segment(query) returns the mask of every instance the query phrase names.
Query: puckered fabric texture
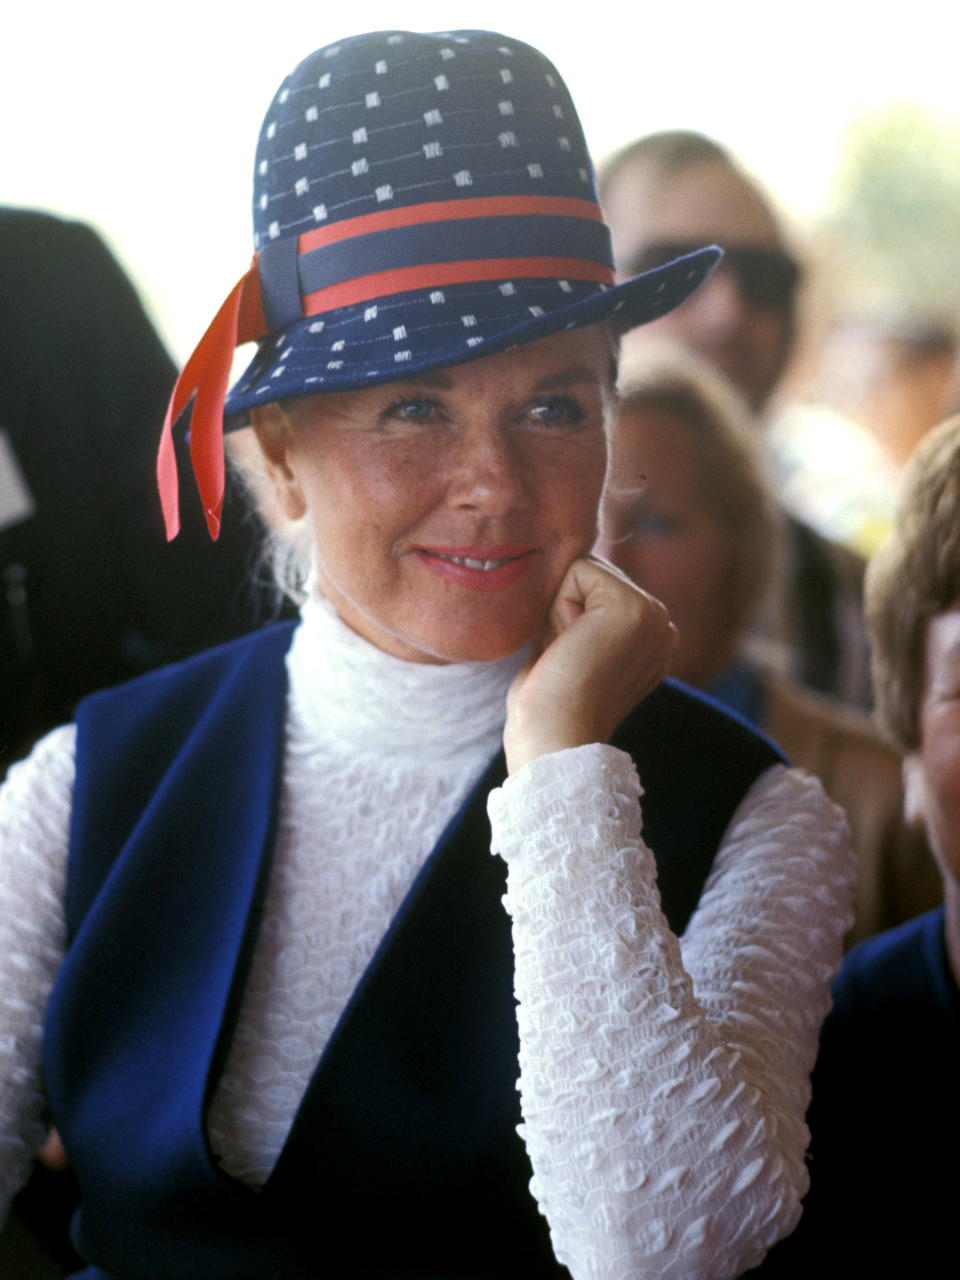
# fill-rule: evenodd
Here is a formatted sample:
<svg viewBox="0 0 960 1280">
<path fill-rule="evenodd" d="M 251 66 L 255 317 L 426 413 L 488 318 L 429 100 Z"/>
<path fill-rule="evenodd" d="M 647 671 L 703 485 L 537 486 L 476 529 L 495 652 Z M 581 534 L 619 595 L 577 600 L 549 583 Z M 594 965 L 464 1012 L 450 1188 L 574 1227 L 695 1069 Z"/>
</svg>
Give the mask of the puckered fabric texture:
<svg viewBox="0 0 960 1280">
<path fill-rule="evenodd" d="M 576 1277 L 734 1276 L 795 1222 L 803 1188 L 807 1076 L 848 910 L 851 856 L 842 824 L 816 784 L 779 767 L 765 774 L 740 807 L 721 845 L 698 908 L 679 943 L 660 912 L 653 859 L 643 840 L 637 775 L 629 757 L 609 746 L 592 746 L 534 760 L 489 798 L 494 846 L 507 861 L 520 1017 L 523 1136 L 535 1173 L 533 1189 L 550 1225 L 555 1251 Z M 339 987 L 350 990 L 354 918 L 375 947 L 380 923 L 424 856 L 417 822 L 443 823 L 499 735 L 512 664 L 414 668 L 368 647 L 329 613 L 311 608 L 287 660 L 290 679 L 276 871 L 254 960 L 265 979 L 250 978 L 211 1126 L 216 1155 L 255 1187 L 272 1162 L 323 1036 L 311 1022 L 336 1017 Z M 16 919 L 2 921 L 8 954 L 42 956 L 42 963 L 11 964 L 0 977 L 0 1011 L 26 1009 L 19 1036 L 0 1042 L 0 1133 L 5 1153 L 23 1153 L 9 1186 L 26 1172 L 42 1098 L 38 1043 L 43 1006 L 63 945 L 61 887 L 71 800 L 72 732 L 50 737 L 0 792 L 0 839 L 4 874 L 20 883 Z M 430 700 L 460 748 L 450 763 L 429 746 L 433 716 L 415 710 L 389 737 L 382 761 L 361 786 L 355 768 L 378 749 L 372 736 L 393 698 Z M 320 789 L 349 813 L 322 813 L 345 832 L 343 847 L 292 815 Z M 382 837 L 387 801 L 405 807 L 406 819 Z M 270 1035 L 265 1046 L 244 1037 L 259 1021 Z M 313 708 L 329 708 L 329 730 L 314 720 Z M 424 815 L 423 787 L 439 812 Z M 320 848 L 336 866 L 321 869 Z M 280 993 L 267 1009 L 266 989 Z M 303 964 L 316 976 L 302 983 Z"/>
<path fill-rule="evenodd" d="M 209 1118 L 210 1137 L 226 1171 L 255 1187 L 265 1183 L 281 1149 L 306 1086 L 337 1021 L 415 877 L 452 814 L 500 746 L 507 689 L 524 655 L 493 663 L 464 663 L 440 667 L 407 662 L 380 652 L 345 627 L 326 601 L 309 600 L 287 659 L 290 693 L 276 856 L 241 1016 Z M 254 1080 L 270 1080 L 270 1088 L 250 1090 Z"/>
<path fill-rule="evenodd" d="M 815 780 L 777 766 L 760 779 L 731 822 L 698 907 L 680 940 L 664 926 L 650 850 L 643 844 L 636 774 L 622 756 L 598 745 L 580 749 L 578 795 L 571 790 L 571 752 L 532 761 L 540 785 L 521 807 L 510 803 L 524 780 L 514 776 L 489 800 L 494 844 L 510 865 L 506 906 L 513 918 L 524 1140 L 534 1168 L 533 1192 L 549 1221 L 555 1253 L 578 1280 L 633 1280 L 638 1277 L 733 1277 L 758 1264 L 767 1249 L 796 1225 L 807 1180 L 803 1158 L 809 1136 L 804 1122 L 819 1027 L 829 1006 L 828 985 L 839 959 L 853 869 L 844 823 Z M 593 814 L 589 840 L 563 839 L 584 811 Z M 586 851 L 592 841 L 606 850 L 602 863 Z"/>
</svg>

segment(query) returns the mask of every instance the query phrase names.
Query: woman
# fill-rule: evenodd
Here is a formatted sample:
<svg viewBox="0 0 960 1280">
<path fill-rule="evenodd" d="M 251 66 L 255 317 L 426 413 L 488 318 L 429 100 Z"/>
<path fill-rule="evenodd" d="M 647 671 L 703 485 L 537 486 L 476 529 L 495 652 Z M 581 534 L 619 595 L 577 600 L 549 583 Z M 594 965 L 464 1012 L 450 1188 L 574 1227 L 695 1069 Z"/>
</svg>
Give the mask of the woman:
<svg viewBox="0 0 960 1280">
<path fill-rule="evenodd" d="M 617 416 L 612 434 L 599 549 L 642 588 L 662 600 L 678 630 L 678 642 L 669 671 L 739 713 L 779 744 L 792 764 L 820 778 L 828 795 L 845 809 L 859 861 L 853 927 L 846 939 L 847 946 L 939 903 L 941 890 L 922 832 L 909 829 L 902 817 L 901 757 L 865 716 L 795 685 L 778 671 L 774 658 L 751 637 L 751 625 L 766 594 L 777 546 L 777 519 L 770 492 L 759 465 L 743 404 L 714 372 L 683 351 L 669 346 L 646 346 L 620 360 Z"/>
<path fill-rule="evenodd" d="M 679 632 L 670 670 L 679 678 L 722 699 L 726 688 L 714 686 L 741 661 L 745 640 L 756 621 L 779 549 L 777 512 L 750 431 L 747 407 L 727 381 L 682 347 L 646 342 L 620 360 L 616 419 L 610 440 L 610 462 L 598 548 L 640 585 L 665 603 Z M 758 694 L 752 689 L 737 699 L 736 710 L 749 716 Z"/>
<path fill-rule="evenodd" d="M 672 646 L 664 610 L 590 555 L 605 464 L 604 421 L 612 384 L 611 317 L 641 322 L 677 303 L 713 263 L 712 250 L 616 288 L 576 112 L 554 68 L 532 49 L 496 34 L 364 35 L 312 54 L 285 81 L 264 122 L 254 184 L 258 256 L 184 369 L 170 421 L 197 387 L 190 440 L 203 503 L 216 529 L 222 481 L 220 398 L 235 337 L 260 336 L 258 356 L 225 401 L 228 419 L 251 417 L 279 509 L 310 563 L 302 619 L 83 703 L 74 727 L 49 736 L 0 794 L 7 872 L 5 1039 L 4 1164 L 14 1185 L 41 1134 L 40 1019 L 45 1093 L 85 1195 L 75 1235 L 92 1277 L 399 1275 L 735 1275 L 794 1224 L 803 1187 L 805 1084 L 846 917 L 850 870 L 845 829 L 816 785 L 781 768 L 770 745 L 676 690 L 656 685 Z M 171 531 L 176 523 L 166 441 L 159 469 Z M 637 758 L 646 790 L 641 839 Z"/>
</svg>

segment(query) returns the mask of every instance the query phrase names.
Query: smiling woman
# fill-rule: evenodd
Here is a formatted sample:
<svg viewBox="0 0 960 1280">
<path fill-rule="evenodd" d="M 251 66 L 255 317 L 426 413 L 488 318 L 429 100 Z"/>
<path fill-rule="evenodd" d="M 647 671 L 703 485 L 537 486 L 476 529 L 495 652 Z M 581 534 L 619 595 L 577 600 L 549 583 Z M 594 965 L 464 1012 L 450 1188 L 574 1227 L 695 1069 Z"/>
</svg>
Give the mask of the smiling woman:
<svg viewBox="0 0 960 1280">
<path fill-rule="evenodd" d="M 191 456 L 210 530 L 220 529 L 224 432 L 249 426 L 269 484 L 267 523 L 286 522 L 305 559 L 301 619 L 85 701 L 74 724 L 50 734 L 0 791 L 0 1192 L 16 1189 L 52 1115 L 84 1194 L 74 1233 L 92 1280 L 438 1276 L 613 1280 L 639 1275 L 729 1277 L 751 1265 L 795 1222 L 803 1189 L 807 1077 L 847 914 L 851 861 L 844 826 L 816 784 L 786 769 L 772 744 L 662 678 L 676 640 L 664 607 L 591 553 L 604 474 L 614 331 L 665 314 L 703 280 L 719 255 L 709 247 L 618 286 L 577 113 L 557 72 L 536 50 L 502 35 L 474 32 L 362 35 L 312 53 L 283 83 L 265 119 L 255 166 L 255 257 L 181 373 L 161 440 L 158 474 L 169 535 L 179 523 L 172 435 L 191 400 Z M 233 344 L 257 339 L 254 361 L 227 393 Z"/>
<path fill-rule="evenodd" d="M 539 632 L 568 566 L 592 547 L 606 462 L 605 418 L 610 396 L 610 339 L 604 325 L 558 334 L 478 362 L 424 375 L 418 381 L 268 405 L 253 411 L 253 422 L 283 511 L 292 520 L 309 515 L 318 587 L 348 625 L 387 652 L 414 661 L 491 660 L 512 654 Z"/>
</svg>

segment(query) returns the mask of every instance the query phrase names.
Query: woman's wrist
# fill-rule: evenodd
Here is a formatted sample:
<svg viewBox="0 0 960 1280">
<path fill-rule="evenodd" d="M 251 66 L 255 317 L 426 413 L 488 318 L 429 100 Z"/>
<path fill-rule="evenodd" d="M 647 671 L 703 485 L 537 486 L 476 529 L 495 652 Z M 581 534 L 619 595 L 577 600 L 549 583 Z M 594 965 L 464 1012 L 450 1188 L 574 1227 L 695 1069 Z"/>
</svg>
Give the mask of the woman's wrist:
<svg viewBox="0 0 960 1280">
<path fill-rule="evenodd" d="M 527 725 L 508 722 L 504 735 L 504 750 L 509 774 L 513 775 L 526 764 L 539 757 L 589 745 L 605 745 L 594 726 L 572 724 L 568 718 L 564 717 L 555 723 L 539 721 L 536 725 Z"/>
<path fill-rule="evenodd" d="M 632 758 L 627 753 L 609 745 L 595 743 L 544 754 L 529 761 L 488 796 L 488 810 L 492 831 L 492 848 L 508 862 L 522 856 L 525 861 L 583 859 L 584 853 L 602 835 L 616 843 L 622 840 L 627 825 L 631 835 L 639 838 L 641 822 L 639 802 L 642 791 Z M 583 833 L 588 829 L 591 837 L 584 842 Z"/>
</svg>

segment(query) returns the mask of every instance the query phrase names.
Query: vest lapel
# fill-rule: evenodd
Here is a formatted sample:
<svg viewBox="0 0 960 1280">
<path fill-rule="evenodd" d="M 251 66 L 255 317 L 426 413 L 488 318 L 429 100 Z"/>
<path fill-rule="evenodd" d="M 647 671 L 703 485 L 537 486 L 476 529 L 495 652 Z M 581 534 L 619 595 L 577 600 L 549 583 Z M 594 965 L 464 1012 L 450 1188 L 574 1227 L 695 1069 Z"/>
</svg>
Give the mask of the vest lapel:
<svg viewBox="0 0 960 1280">
<path fill-rule="evenodd" d="M 344 1012 L 318 1066 L 265 1193 L 299 1221 L 315 1219 L 318 1204 L 329 1208 L 329 1229 L 355 1222 L 359 1204 L 377 1229 L 364 1243 L 364 1255 L 372 1269 L 400 1258 L 419 1275 L 434 1275 L 451 1257 L 475 1258 L 476 1273 L 537 1275 L 541 1252 L 551 1275 L 559 1274 L 548 1247 L 545 1228 L 528 1189 L 531 1169 L 518 1135 L 517 1043 L 510 922 L 500 902 L 506 887 L 505 866 L 491 854 L 485 799 L 506 774 L 502 751 L 492 762 L 422 868 Z"/>
<path fill-rule="evenodd" d="M 282 750 L 286 678 L 282 655 L 290 641 L 287 628 L 231 651 L 219 670 L 217 660 L 139 682 L 125 691 L 127 716 L 116 716 L 113 691 L 88 701 L 78 713 L 77 798 L 71 840 L 86 856 L 72 858 L 67 910 L 72 942 L 48 1008 L 44 1067 L 53 1111 L 86 1193 L 78 1239 L 82 1253 L 93 1258 L 147 1256 L 164 1275 L 178 1276 L 184 1227 L 199 1251 L 229 1239 L 237 1259 L 221 1263 L 236 1277 L 266 1275 L 260 1243 L 274 1264 L 275 1247 L 258 1212 L 245 1216 L 237 1208 L 257 1197 L 219 1172 L 209 1155 L 203 1117 L 230 1039 L 255 937 L 270 862 Z M 144 742 L 157 743 L 157 758 L 144 760 Z M 143 723 L 153 724 L 154 736 L 143 735 Z M 98 1193 L 109 1169 L 110 1189 Z M 179 739 L 180 721 L 192 727 Z M 180 749 L 164 758 L 171 742 Z"/>
<path fill-rule="evenodd" d="M 45 1060 L 49 1097 L 85 1190 L 80 1249 L 110 1272 L 131 1273 L 133 1259 L 149 1258 L 156 1275 L 249 1277 L 308 1275 L 342 1243 L 364 1275 L 448 1276 L 455 1258 L 458 1276 L 557 1277 L 567 1274 L 552 1259 L 545 1224 L 528 1189 L 531 1169 L 518 1135 L 517 1050 L 510 924 L 501 904 L 506 868 L 490 854 L 485 798 L 505 777 L 502 753 L 494 760 L 427 860 L 345 1010 L 312 1079 L 274 1173 L 259 1197 L 218 1172 L 207 1149 L 202 1119 L 233 1029 L 269 872 L 282 758 L 287 629 L 277 629 L 188 665 L 89 700 L 78 715 L 78 767 L 68 904 L 71 950 L 49 1004 Z M 683 931 L 732 810 L 758 773 L 778 759 L 770 745 L 684 692 L 664 684 L 619 729 L 615 741 L 635 755 L 645 787 L 645 833 L 656 852 L 664 908 L 674 930 Z"/>
</svg>

